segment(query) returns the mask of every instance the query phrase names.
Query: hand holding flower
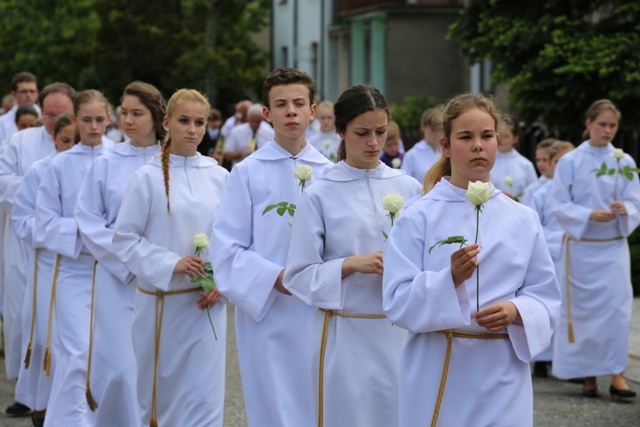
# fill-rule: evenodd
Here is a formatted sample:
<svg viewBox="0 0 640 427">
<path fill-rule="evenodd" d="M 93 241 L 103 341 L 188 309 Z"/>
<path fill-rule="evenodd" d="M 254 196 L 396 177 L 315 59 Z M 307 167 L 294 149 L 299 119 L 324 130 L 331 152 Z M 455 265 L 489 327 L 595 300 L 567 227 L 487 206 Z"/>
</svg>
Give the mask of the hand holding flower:
<svg viewBox="0 0 640 427">
<path fill-rule="evenodd" d="M 476 244 L 472 244 L 458 250 L 451 255 L 451 272 L 454 284 L 456 288 L 472 276 L 473 272 L 477 269 L 478 264 L 478 260 L 477 256 L 479 252 L 479 246 Z"/>
<path fill-rule="evenodd" d="M 173 274 L 185 274 L 191 278 L 198 276 L 205 277 L 205 273 L 204 266 L 202 259 L 197 256 L 188 256 L 179 260 L 174 269 Z"/>
<path fill-rule="evenodd" d="M 208 292 L 203 290 L 200 294 L 197 304 L 198 308 L 202 310 L 207 310 L 213 308 L 215 304 L 219 302 L 223 295 L 216 286 Z"/>
<path fill-rule="evenodd" d="M 595 209 L 591 211 L 589 218 L 591 221 L 598 222 L 607 222 L 611 221 L 615 219 L 615 215 L 611 212 L 606 210 L 600 209 Z"/>
<path fill-rule="evenodd" d="M 502 301 L 491 305 L 476 313 L 476 321 L 478 325 L 485 328 L 491 332 L 497 332 L 502 330 L 513 323 L 522 325 L 522 319 L 516 305 L 510 301 Z"/>
<path fill-rule="evenodd" d="M 627 213 L 626 205 L 621 201 L 614 201 L 610 206 L 611 212 L 615 215 L 626 215 Z"/>
</svg>

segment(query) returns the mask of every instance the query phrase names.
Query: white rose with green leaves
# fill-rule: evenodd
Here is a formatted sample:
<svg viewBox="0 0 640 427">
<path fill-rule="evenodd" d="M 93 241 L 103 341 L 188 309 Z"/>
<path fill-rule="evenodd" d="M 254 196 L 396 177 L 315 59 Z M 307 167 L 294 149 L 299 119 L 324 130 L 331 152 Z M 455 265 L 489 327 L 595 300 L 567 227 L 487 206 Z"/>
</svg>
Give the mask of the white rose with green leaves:
<svg viewBox="0 0 640 427">
<path fill-rule="evenodd" d="M 504 184 L 506 184 L 508 186 L 512 186 L 513 182 L 513 178 L 510 176 L 505 176 L 503 180 Z"/>
</svg>

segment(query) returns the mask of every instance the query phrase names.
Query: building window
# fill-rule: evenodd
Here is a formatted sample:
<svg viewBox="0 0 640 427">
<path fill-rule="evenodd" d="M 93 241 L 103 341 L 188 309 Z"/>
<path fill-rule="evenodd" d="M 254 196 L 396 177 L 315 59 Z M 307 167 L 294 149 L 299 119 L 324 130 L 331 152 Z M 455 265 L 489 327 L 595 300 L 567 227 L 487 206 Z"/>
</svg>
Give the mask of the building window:
<svg viewBox="0 0 640 427">
<path fill-rule="evenodd" d="M 282 46 L 281 50 L 282 58 L 282 66 L 284 67 L 288 67 L 289 65 L 288 51 L 288 47 L 286 46 Z"/>
</svg>

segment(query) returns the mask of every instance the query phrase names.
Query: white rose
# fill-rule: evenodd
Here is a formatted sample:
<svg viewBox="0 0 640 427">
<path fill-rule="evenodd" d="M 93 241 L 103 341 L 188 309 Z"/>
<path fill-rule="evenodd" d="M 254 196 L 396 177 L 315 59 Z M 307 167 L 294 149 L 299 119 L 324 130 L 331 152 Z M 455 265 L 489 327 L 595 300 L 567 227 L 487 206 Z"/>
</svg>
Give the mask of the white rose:
<svg viewBox="0 0 640 427">
<path fill-rule="evenodd" d="M 617 160 L 620 160 L 624 158 L 624 153 L 623 149 L 618 148 L 616 149 L 615 149 L 613 153 L 613 157 Z"/>
<path fill-rule="evenodd" d="M 392 167 L 396 169 L 398 169 L 401 165 L 402 160 L 399 158 L 394 158 L 391 162 Z"/>
<path fill-rule="evenodd" d="M 328 139 L 324 141 L 324 145 L 325 149 L 328 149 L 332 144 L 331 140 Z"/>
<path fill-rule="evenodd" d="M 305 165 L 298 165 L 294 173 L 294 176 L 298 179 L 302 181 L 304 181 L 308 180 L 312 177 L 313 173 L 313 169 L 311 166 Z"/>
<path fill-rule="evenodd" d="M 209 245 L 209 241 L 208 236 L 204 233 L 199 233 L 193 236 L 193 245 L 197 248 L 202 249 L 208 246 Z"/>
<path fill-rule="evenodd" d="M 488 201 L 493 191 L 490 187 L 488 182 L 474 181 L 476 182 L 469 182 L 467 191 L 466 196 L 473 205 L 478 206 Z"/>
<path fill-rule="evenodd" d="M 400 194 L 396 193 L 391 193 L 383 197 L 382 202 L 383 202 L 383 206 L 390 214 L 394 214 L 398 213 L 404 204 L 404 199 Z"/>
<path fill-rule="evenodd" d="M 505 176 L 503 180 L 504 184 L 511 186 L 513 183 L 513 178 L 510 176 Z"/>
</svg>

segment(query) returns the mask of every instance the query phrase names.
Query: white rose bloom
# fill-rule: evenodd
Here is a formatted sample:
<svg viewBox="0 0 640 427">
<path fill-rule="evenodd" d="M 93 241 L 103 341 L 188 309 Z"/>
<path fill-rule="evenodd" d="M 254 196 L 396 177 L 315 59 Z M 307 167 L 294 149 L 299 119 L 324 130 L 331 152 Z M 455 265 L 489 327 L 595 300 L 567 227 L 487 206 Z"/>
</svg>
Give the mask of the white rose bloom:
<svg viewBox="0 0 640 427">
<path fill-rule="evenodd" d="M 327 150 L 331 145 L 332 144 L 331 140 L 328 139 L 324 141 L 324 146 Z"/>
<path fill-rule="evenodd" d="M 389 213 L 394 214 L 400 211 L 404 204 L 404 199 L 400 194 L 396 193 L 391 193 L 385 196 L 384 196 L 382 200 L 384 209 L 386 209 Z"/>
<path fill-rule="evenodd" d="M 399 158 L 394 158 L 391 162 L 393 168 L 397 169 L 400 168 L 402 160 Z"/>
<path fill-rule="evenodd" d="M 204 233 L 199 233 L 193 236 L 193 245 L 197 248 L 203 249 L 209 245 L 209 241 L 208 236 Z"/>
<path fill-rule="evenodd" d="M 510 176 L 505 176 L 503 180 L 504 184 L 511 186 L 513 183 L 513 178 Z"/>
<path fill-rule="evenodd" d="M 624 159 L 624 153 L 623 149 L 618 148 L 614 150 L 613 155 L 616 160 L 621 160 L 623 157 Z"/>
<path fill-rule="evenodd" d="M 488 201 L 493 191 L 490 187 L 488 182 L 474 181 L 476 182 L 469 182 L 467 191 L 466 196 L 473 205 L 477 206 L 482 204 Z"/>
<path fill-rule="evenodd" d="M 312 177 L 313 173 L 313 169 L 311 166 L 305 165 L 298 165 L 294 173 L 295 178 L 300 179 L 298 180 L 304 181 L 308 180 Z"/>
</svg>

